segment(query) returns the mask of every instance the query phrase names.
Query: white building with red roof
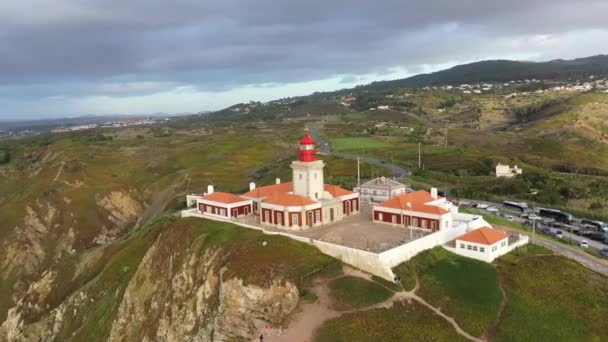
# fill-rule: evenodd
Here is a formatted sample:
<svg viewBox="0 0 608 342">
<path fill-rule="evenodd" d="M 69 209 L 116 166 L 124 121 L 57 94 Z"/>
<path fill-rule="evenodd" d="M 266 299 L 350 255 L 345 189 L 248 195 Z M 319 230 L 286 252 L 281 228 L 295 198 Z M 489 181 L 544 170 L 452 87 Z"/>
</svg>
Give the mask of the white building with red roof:
<svg viewBox="0 0 608 342">
<path fill-rule="evenodd" d="M 455 239 L 455 246 L 447 249 L 460 255 L 471 258 L 487 262 L 491 262 L 495 259 L 528 242 L 528 236 L 514 235 L 510 237 L 505 232 L 486 226 L 471 231 L 460 236 Z"/>
<path fill-rule="evenodd" d="M 249 199 L 236 195 L 224 192 L 215 192 L 213 186 L 209 186 L 207 193 L 195 199 L 198 212 L 205 215 L 220 217 L 221 218 L 232 219 L 251 214 L 253 211 L 253 201 Z"/>
<path fill-rule="evenodd" d="M 458 208 L 446 199 L 437 195 L 437 189 L 433 188 L 430 192 L 422 190 L 403 194 L 373 206 L 373 216 L 372 218 L 374 222 L 383 223 L 427 230 L 432 232 L 445 229 L 451 229 L 454 223 L 453 214 L 458 213 Z"/>
</svg>

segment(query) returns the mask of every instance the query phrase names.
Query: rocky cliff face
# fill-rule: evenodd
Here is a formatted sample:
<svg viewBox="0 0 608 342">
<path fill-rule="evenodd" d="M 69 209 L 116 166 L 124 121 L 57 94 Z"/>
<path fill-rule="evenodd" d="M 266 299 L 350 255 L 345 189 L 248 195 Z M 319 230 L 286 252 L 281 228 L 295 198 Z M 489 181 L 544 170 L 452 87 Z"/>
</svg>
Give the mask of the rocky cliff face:
<svg viewBox="0 0 608 342">
<path fill-rule="evenodd" d="M 53 270 L 46 272 L 28 288 L 27 292 L 9 312 L 5 321 L 0 328 L 0 341 L 32 340 L 37 341 L 54 341 L 76 336 L 85 329 L 90 329 L 86 321 L 94 321 L 101 326 L 93 316 L 105 305 L 106 315 L 111 315 L 104 340 L 115 341 L 248 341 L 255 337 L 257 331 L 256 324 L 260 321 L 279 324 L 297 307 L 299 296 L 298 288 L 291 282 L 275 280 L 265 287 L 245 283 L 237 277 L 225 278 L 225 272 L 231 253 L 220 246 L 206 246 L 206 235 L 194 235 L 178 230 L 166 230 L 159 234 L 146 250 L 136 267 L 124 283 L 114 288 L 98 284 L 112 274 L 102 274 L 70 295 L 57 306 L 53 308 L 43 304 L 55 287 L 60 286 L 65 279 L 58 279 L 57 272 Z M 128 266 L 123 266 L 114 271 L 129 273 Z M 115 310 L 111 309 L 110 303 L 114 303 Z"/>
<path fill-rule="evenodd" d="M 251 340 L 256 331 L 255 323 L 258 318 L 268 322 L 280 323 L 298 304 L 298 290 L 295 285 L 288 282 L 284 284 L 275 283 L 265 289 L 254 285 L 244 285 L 239 278 L 223 279 L 224 264 L 228 255 L 220 248 L 203 249 L 204 238 L 197 238 L 187 250 L 180 251 L 172 248 L 177 243 L 186 243 L 180 238 L 161 235 L 145 256 L 135 274 L 129 283 L 111 330 L 110 341 L 129 341 L 145 336 L 145 340 L 182 341 L 228 341 Z"/>
</svg>

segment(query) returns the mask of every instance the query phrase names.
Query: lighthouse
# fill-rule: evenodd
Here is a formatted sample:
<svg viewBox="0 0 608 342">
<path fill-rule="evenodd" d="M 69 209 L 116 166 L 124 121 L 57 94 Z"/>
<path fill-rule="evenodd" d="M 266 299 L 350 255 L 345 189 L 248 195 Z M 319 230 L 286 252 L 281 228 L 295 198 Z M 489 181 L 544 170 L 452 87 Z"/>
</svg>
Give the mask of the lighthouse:
<svg viewBox="0 0 608 342">
<path fill-rule="evenodd" d="M 299 144 L 299 160 L 291 162 L 291 166 L 293 173 L 294 194 L 307 197 L 315 201 L 321 200 L 324 196 L 324 180 L 323 169 L 325 165 L 323 161 L 316 159 L 316 155 L 315 142 L 306 131 Z"/>
</svg>

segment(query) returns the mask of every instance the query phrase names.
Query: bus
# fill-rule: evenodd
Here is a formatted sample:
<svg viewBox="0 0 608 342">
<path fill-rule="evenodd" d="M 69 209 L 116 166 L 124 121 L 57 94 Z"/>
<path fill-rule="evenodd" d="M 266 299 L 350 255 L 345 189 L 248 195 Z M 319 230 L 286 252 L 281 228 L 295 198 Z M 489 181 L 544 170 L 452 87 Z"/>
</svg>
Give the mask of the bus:
<svg viewBox="0 0 608 342">
<path fill-rule="evenodd" d="M 526 203 L 520 202 L 504 201 L 503 204 L 503 206 L 510 208 L 520 210 L 518 211 L 524 212 L 528 211 L 528 206 Z"/>
<path fill-rule="evenodd" d="M 600 221 L 596 221 L 587 219 L 581 219 L 581 224 L 591 227 L 595 230 L 599 232 L 608 232 L 608 225 L 605 223 Z"/>
<path fill-rule="evenodd" d="M 538 213 L 540 216 L 552 218 L 559 222 L 561 222 L 567 224 L 572 224 L 573 220 L 573 216 L 569 213 L 558 210 L 552 209 L 543 208 L 539 208 Z"/>
</svg>

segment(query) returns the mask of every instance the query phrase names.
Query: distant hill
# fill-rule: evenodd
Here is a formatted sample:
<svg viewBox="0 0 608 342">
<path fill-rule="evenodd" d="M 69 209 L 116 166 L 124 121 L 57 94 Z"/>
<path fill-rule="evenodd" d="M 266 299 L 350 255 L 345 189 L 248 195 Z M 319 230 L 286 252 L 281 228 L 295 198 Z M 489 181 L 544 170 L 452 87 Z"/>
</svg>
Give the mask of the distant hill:
<svg viewBox="0 0 608 342">
<path fill-rule="evenodd" d="M 489 60 L 460 65 L 447 69 L 427 74 L 422 74 L 403 79 L 375 82 L 349 89 L 344 89 L 328 92 L 316 92 L 309 95 L 275 100 L 265 104 L 260 102 L 240 103 L 224 109 L 204 115 L 187 116 L 173 121 L 173 125 L 187 125 L 201 121 L 212 122 L 235 122 L 265 120 L 281 117 L 293 117 L 309 115 L 314 116 L 330 114 L 338 114 L 366 109 L 378 105 L 369 99 L 375 93 L 384 93 L 399 88 L 419 88 L 427 86 L 444 85 L 474 84 L 482 82 L 501 83 L 520 80 L 533 79 L 557 82 L 579 81 L 588 80 L 590 76 L 602 78 L 608 77 L 608 55 L 598 55 L 589 57 L 567 60 L 555 60 L 544 62 L 534 62 L 503 60 Z M 336 102 L 336 96 L 343 96 L 349 94 L 358 97 L 358 102 L 347 108 Z M 406 107 L 413 104 L 407 102 L 391 105 L 396 106 Z"/>
<path fill-rule="evenodd" d="M 448 69 L 426 74 L 422 74 L 403 79 L 374 82 L 360 88 L 386 89 L 390 88 L 413 87 L 419 87 L 437 85 L 488 82 L 505 82 L 513 80 L 530 79 L 552 80 L 556 81 L 581 80 L 586 79 L 590 76 L 608 76 L 608 55 L 597 55 L 589 57 L 570 60 L 555 60 L 544 62 L 528 62 L 505 60 L 492 60 L 476 62 L 457 66 Z"/>
</svg>

